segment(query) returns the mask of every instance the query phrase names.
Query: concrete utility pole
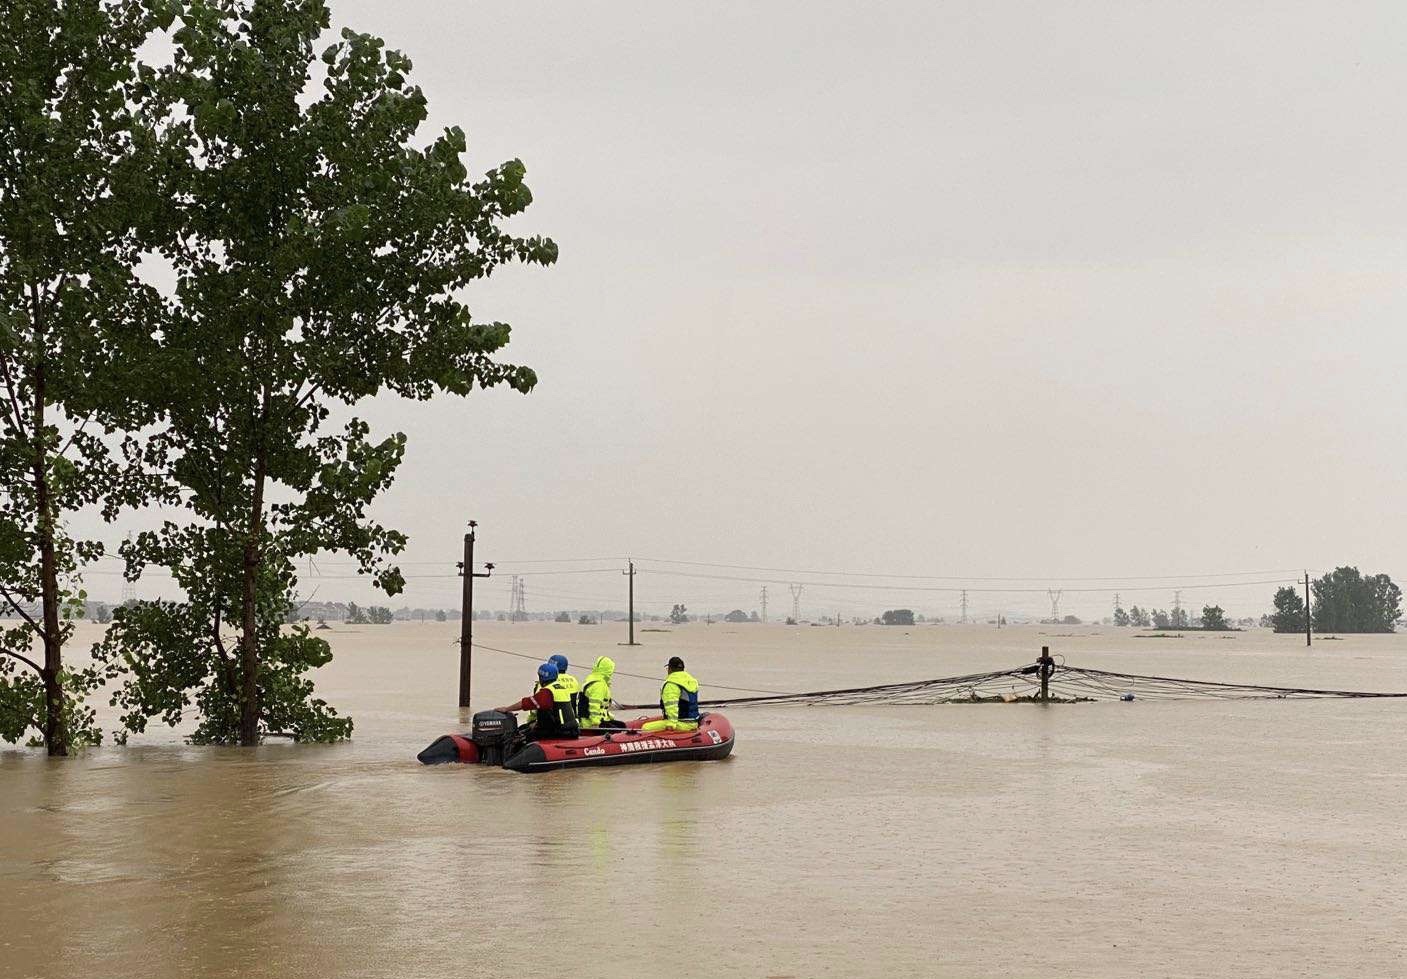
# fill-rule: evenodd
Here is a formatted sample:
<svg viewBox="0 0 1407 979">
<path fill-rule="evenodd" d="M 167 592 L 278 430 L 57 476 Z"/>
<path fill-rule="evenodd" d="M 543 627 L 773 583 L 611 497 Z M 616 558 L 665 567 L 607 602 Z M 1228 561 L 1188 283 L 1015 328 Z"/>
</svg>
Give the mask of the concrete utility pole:
<svg viewBox="0 0 1407 979">
<path fill-rule="evenodd" d="M 1306 643 L 1307 647 L 1312 645 L 1311 621 L 1311 596 L 1309 575 L 1306 569 L 1304 578 L 1305 596 L 1305 627 Z"/>
<path fill-rule="evenodd" d="M 472 661 L 473 579 L 490 577 L 494 565 L 486 562 L 484 573 L 473 572 L 476 521 L 471 520 L 468 524 L 470 529 L 464 536 L 464 560 L 458 564 L 463 580 L 460 647 L 459 708 L 466 710 L 470 707 Z"/>
<path fill-rule="evenodd" d="M 621 572 L 628 577 L 628 618 L 629 622 L 628 641 L 626 645 L 631 646 L 639 645 L 634 639 L 634 627 L 633 584 L 635 573 L 633 560 L 628 560 L 628 571 Z"/>
</svg>

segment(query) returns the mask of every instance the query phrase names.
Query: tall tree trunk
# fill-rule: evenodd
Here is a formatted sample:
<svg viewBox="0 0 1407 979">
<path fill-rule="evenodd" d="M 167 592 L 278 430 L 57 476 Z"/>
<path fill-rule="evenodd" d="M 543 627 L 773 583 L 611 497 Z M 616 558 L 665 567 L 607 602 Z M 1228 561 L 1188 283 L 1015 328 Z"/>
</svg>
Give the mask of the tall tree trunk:
<svg viewBox="0 0 1407 979">
<path fill-rule="evenodd" d="M 267 468 L 266 452 L 264 448 L 263 425 L 267 417 L 269 398 L 266 390 L 261 411 L 259 436 L 257 442 L 252 502 L 243 553 L 241 610 L 242 614 L 241 659 L 242 679 L 240 729 L 240 745 L 251 746 L 258 744 L 259 703 L 257 686 L 259 661 L 257 607 L 257 577 L 262 559 L 261 548 L 262 510 Z"/>
<path fill-rule="evenodd" d="M 45 406 L 46 390 L 44 364 L 41 358 L 36 365 L 33 408 L 34 430 L 34 452 L 33 467 L 40 566 L 44 655 L 43 677 L 45 692 L 44 738 L 49 756 L 66 756 L 68 752 L 68 734 L 63 714 L 63 693 L 60 681 L 62 666 L 62 648 L 59 618 L 59 595 L 55 546 L 55 525 L 48 475 L 45 429 Z"/>
</svg>

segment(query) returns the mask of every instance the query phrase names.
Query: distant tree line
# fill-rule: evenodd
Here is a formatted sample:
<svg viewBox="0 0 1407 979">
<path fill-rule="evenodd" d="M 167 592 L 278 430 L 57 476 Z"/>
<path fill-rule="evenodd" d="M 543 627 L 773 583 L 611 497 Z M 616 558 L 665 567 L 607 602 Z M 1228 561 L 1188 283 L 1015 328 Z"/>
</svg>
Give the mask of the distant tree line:
<svg viewBox="0 0 1407 979">
<path fill-rule="evenodd" d="M 1126 610 L 1120 606 L 1115 607 L 1113 619 L 1114 626 L 1122 627 L 1192 630 L 1196 629 L 1208 631 L 1227 631 L 1234 628 L 1227 619 L 1225 610 L 1219 606 L 1203 606 L 1200 617 L 1193 619 L 1185 608 L 1178 606 L 1170 610 L 1156 609 L 1145 610 L 1135 605 Z"/>
<path fill-rule="evenodd" d="M 1389 633 L 1394 631 L 1401 614 L 1401 590 L 1386 574 L 1362 575 L 1356 567 L 1344 566 L 1311 581 L 1310 623 L 1314 631 L 1326 633 Z M 1282 587 L 1274 593 L 1269 623 L 1276 632 L 1290 633 L 1303 632 L 1305 628 L 1305 603 L 1298 588 Z"/>
</svg>

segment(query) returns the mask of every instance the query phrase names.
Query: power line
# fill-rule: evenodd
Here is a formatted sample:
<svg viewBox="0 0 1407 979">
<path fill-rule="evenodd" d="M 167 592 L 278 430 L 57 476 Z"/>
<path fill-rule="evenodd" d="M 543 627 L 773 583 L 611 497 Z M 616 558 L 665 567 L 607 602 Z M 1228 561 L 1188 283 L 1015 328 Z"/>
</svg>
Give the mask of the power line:
<svg viewBox="0 0 1407 979">
<path fill-rule="evenodd" d="M 912 591 L 942 593 L 960 593 L 965 590 L 975 593 L 1008 594 L 1030 593 L 1037 594 L 1051 592 L 1046 588 L 962 588 L 954 586 L 931 586 L 892 584 L 884 585 L 838 582 L 806 582 L 802 584 L 824 588 L 877 591 Z M 647 569 L 637 567 L 637 573 L 655 574 L 698 579 L 777 584 L 788 584 L 784 579 L 721 575 L 653 568 Z M 1226 588 L 1295 582 L 1300 580 L 1296 578 L 1265 579 L 1252 581 L 1217 582 L 1183 585 L 1184 589 Z M 1060 589 L 1064 593 L 1109 593 L 1115 591 L 1115 586 Z M 1165 586 L 1138 586 L 1121 589 L 1129 591 L 1165 591 Z"/>
<path fill-rule="evenodd" d="M 798 574 L 861 577 L 892 578 L 906 580 L 972 581 L 999 582 L 1003 581 L 1024 582 L 1145 581 L 1182 580 L 1279 574 L 1302 574 L 1301 569 L 1268 569 L 1230 572 L 1213 572 L 1190 574 L 1067 577 L 1051 576 L 998 576 L 994 577 L 951 575 L 923 575 L 835 570 L 811 570 L 652 558 L 641 558 L 655 563 L 736 570 L 759 571 L 793 575 Z"/>
</svg>

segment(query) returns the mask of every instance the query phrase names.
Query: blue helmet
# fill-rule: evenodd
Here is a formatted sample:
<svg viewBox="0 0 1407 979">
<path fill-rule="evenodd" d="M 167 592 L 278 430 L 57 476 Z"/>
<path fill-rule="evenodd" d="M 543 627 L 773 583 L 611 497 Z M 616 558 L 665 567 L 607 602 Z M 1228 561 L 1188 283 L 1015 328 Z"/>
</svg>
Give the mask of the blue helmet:
<svg viewBox="0 0 1407 979">
<path fill-rule="evenodd" d="M 539 665 L 537 673 L 540 684 L 544 686 L 552 683 L 558 679 L 559 672 L 555 664 L 550 661 Z"/>
<path fill-rule="evenodd" d="M 548 662 L 554 664 L 557 670 L 558 675 L 566 673 L 568 669 L 569 665 L 568 661 L 565 655 L 561 653 L 555 653 L 548 658 Z"/>
</svg>

